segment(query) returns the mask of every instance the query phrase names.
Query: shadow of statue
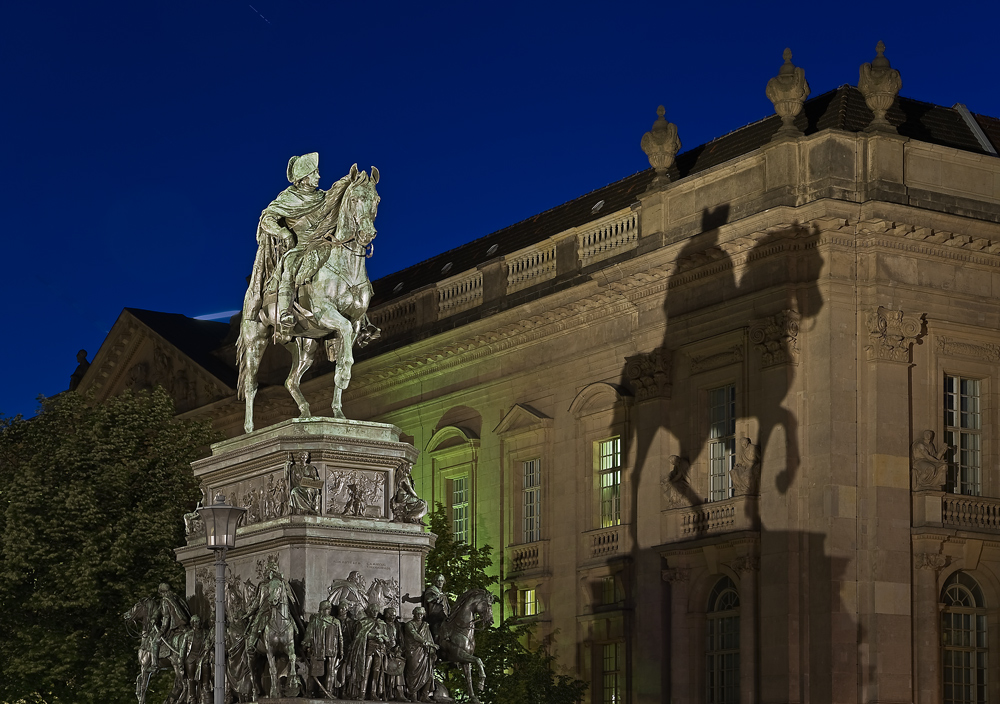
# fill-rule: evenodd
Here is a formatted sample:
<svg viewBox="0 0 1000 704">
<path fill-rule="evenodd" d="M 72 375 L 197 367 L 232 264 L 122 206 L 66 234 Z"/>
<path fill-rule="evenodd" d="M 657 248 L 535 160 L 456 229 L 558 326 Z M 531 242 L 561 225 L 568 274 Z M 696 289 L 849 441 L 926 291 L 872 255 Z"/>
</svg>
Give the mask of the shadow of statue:
<svg viewBox="0 0 1000 704">
<path fill-rule="evenodd" d="M 741 419 L 756 418 L 758 425 L 757 449 L 760 469 L 769 470 L 767 448 L 777 430 L 783 431 L 785 447 L 784 465 L 777 473 L 769 472 L 767 478 L 782 496 L 787 493 L 797 474 L 800 461 L 797 417 L 786 405 L 795 377 L 798 354 L 798 332 L 810 329 L 823 304 L 817 283 L 824 263 L 815 245 L 819 228 L 810 229 L 797 223 L 726 242 L 720 242 L 720 229 L 729 222 L 730 208 L 725 204 L 702 211 L 701 232 L 690 238 L 679 253 L 669 279 L 663 307 L 666 324 L 663 339 L 658 349 L 639 355 L 643 359 L 661 358 L 660 366 L 668 376 L 673 373 L 678 341 L 687 337 L 692 315 L 711 308 L 734 307 L 747 322 L 764 330 L 759 343 L 750 345 L 773 363 L 768 370 L 766 394 L 752 406 L 743 399 Z M 682 498 L 681 505 L 706 508 L 711 502 L 688 482 L 686 469 L 706 448 L 711 436 L 710 423 L 683 421 L 683 427 L 672 427 L 672 400 L 666 400 L 658 407 L 643 406 L 638 397 L 632 425 L 635 445 L 635 460 L 631 484 L 632 506 L 638 506 L 640 489 L 649 485 L 643 474 L 662 471 L 661 466 L 647 466 L 657 434 L 667 431 L 676 441 L 677 453 L 671 457 L 672 471 L 663 481 L 664 491 Z M 741 350 L 740 361 L 749 354 L 749 375 L 737 393 L 749 394 L 750 376 L 759 373 L 752 350 Z M 622 371 L 622 384 L 629 384 L 629 365 L 633 356 Z M 697 399 L 686 399 L 694 413 L 701 412 Z M 632 520 L 633 539 L 637 539 L 638 521 Z M 739 454 L 733 437 L 733 461 Z M 748 510 L 756 511 L 755 502 L 747 502 Z M 755 484 L 758 488 L 766 479 L 761 475 Z M 759 515 L 748 516 L 756 526 Z M 758 303 L 768 293 L 765 303 Z"/>
</svg>

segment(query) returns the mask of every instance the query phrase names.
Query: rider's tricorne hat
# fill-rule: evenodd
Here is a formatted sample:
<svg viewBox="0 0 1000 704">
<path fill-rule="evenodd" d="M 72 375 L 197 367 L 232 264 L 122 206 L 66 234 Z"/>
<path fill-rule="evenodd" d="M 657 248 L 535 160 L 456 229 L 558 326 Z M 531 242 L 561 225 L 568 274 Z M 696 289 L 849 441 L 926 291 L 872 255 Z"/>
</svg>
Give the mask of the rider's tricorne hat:
<svg viewBox="0 0 1000 704">
<path fill-rule="evenodd" d="M 313 152 L 300 156 L 294 156 L 289 159 L 286 174 L 289 182 L 294 183 L 318 169 L 319 157 L 318 152 Z"/>
</svg>

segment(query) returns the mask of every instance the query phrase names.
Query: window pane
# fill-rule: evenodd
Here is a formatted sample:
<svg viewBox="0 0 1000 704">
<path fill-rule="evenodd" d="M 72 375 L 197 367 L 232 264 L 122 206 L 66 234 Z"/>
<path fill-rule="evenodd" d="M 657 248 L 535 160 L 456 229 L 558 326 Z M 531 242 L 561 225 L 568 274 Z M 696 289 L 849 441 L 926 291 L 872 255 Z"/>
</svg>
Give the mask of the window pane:
<svg viewBox="0 0 1000 704">
<path fill-rule="evenodd" d="M 610 527 L 621 524 L 620 486 L 621 482 L 621 449 L 619 436 L 598 443 L 598 472 L 601 527 Z"/>
<path fill-rule="evenodd" d="M 981 380 L 946 375 L 945 380 L 944 409 L 945 423 L 945 442 L 952 448 L 948 453 L 949 464 L 947 489 L 951 492 L 970 495 L 981 495 L 981 415 L 980 400 Z"/>
<path fill-rule="evenodd" d="M 470 522 L 469 505 L 469 487 L 468 476 L 462 476 L 452 479 L 452 526 L 454 538 L 458 542 L 468 543 Z"/>
<path fill-rule="evenodd" d="M 540 460 L 535 459 L 522 463 L 522 542 L 534 542 L 540 540 Z"/>
</svg>

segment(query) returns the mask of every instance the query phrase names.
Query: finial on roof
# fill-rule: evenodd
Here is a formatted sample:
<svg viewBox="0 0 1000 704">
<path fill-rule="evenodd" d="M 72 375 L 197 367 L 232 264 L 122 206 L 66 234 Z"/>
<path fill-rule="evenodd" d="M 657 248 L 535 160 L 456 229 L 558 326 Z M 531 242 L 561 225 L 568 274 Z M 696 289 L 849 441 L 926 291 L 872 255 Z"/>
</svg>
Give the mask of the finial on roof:
<svg viewBox="0 0 1000 704">
<path fill-rule="evenodd" d="M 876 47 L 877 55 L 871 63 L 866 63 L 861 66 L 858 87 L 864 97 L 868 106 L 874 114 L 874 118 L 866 131 L 878 131 L 897 132 L 896 128 L 888 122 L 885 115 L 895 100 L 902 86 L 899 72 L 891 67 L 889 60 L 884 56 L 885 46 L 883 42 L 879 41 Z"/>
<path fill-rule="evenodd" d="M 766 87 L 766 95 L 774 105 L 776 113 L 781 117 L 782 125 L 773 137 L 774 141 L 801 136 L 803 132 L 794 125 L 794 120 L 802 110 L 804 102 L 811 92 L 804 75 L 804 69 L 792 65 L 792 53 L 789 47 L 783 51 L 784 64 L 780 67 L 778 75 L 770 79 Z"/>
<path fill-rule="evenodd" d="M 668 169 L 673 164 L 675 156 L 681 147 L 676 125 L 665 120 L 665 107 L 661 105 L 656 109 L 658 117 L 650 131 L 643 135 L 640 145 L 642 150 L 646 153 L 651 166 L 655 169 L 656 175 L 649 188 L 653 190 L 666 185 L 669 181 Z"/>
</svg>

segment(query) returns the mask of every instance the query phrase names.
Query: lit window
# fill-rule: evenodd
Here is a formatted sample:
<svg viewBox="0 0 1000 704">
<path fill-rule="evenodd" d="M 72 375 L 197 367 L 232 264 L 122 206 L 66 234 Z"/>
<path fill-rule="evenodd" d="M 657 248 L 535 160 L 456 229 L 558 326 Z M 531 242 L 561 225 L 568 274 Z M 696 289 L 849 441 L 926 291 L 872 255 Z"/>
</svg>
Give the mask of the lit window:
<svg viewBox="0 0 1000 704">
<path fill-rule="evenodd" d="M 731 497 L 732 493 L 731 481 L 729 472 L 734 467 L 735 457 L 735 446 L 736 390 L 734 384 L 709 391 L 710 451 L 710 486 L 709 501 L 723 500 Z"/>
<path fill-rule="evenodd" d="M 947 489 L 954 493 L 970 495 L 981 495 L 981 424 L 980 401 L 980 380 L 945 375 L 944 384 L 945 414 L 945 441 L 952 449 L 948 452 L 949 462 Z"/>
<path fill-rule="evenodd" d="M 601 583 L 601 603 L 606 606 L 610 605 L 614 605 L 623 600 L 622 593 L 618 586 L 618 581 L 614 575 L 603 577 Z"/>
<path fill-rule="evenodd" d="M 517 616 L 533 616 L 538 614 L 538 604 L 535 589 L 520 589 L 518 592 L 518 603 Z"/>
<path fill-rule="evenodd" d="M 469 503 L 469 480 L 467 475 L 454 478 L 451 482 L 452 531 L 456 542 L 468 543 L 470 522 Z"/>
<path fill-rule="evenodd" d="M 987 700 L 987 680 L 988 660 L 986 606 L 981 589 L 976 581 L 966 573 L 958 572 L 949 577 L 945 584 L 942 597 L 944 608 L 942 613 L 943 670 L 944 703 L 949 704 L 985 704 Z"/>
<path fill-rule="evenodd" d="M 618 704 L 623 701 L 621 684 L 622 680 L 621 675 L 621 643 L 603 644 L 602 653 L 602 704 Z"/>
<path fill-rule="evenodd" d="M 707 624 L 706 658 L 707 672 L 707 704 L 739 704 L 739 597 L 735 585 L 728 577 L 723 577 L 715 586 L 709 598 Z"/>
<path fill-rule="evenodd" d="M 620 496 L 621 474 L 621 444 L 620 437 L 614 437 L 598 443 L 598 456 L 597 460 L 600 491 L 601 528 L 621 525 L 621 503 Z"/>
<path fill-rule="evenodd" d="M 522 542 L 527 543 L 535 542 L 541 539 L 540 526 L 540 459 L 522 462 Z"/>
</svg>

